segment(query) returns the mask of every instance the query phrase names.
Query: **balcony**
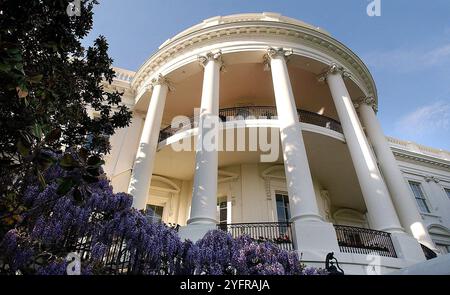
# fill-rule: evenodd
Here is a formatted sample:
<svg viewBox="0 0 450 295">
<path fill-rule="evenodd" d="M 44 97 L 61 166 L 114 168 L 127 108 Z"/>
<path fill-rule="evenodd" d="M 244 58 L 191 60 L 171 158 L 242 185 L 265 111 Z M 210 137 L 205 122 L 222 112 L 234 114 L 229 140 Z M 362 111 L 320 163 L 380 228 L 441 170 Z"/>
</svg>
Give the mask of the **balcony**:
<svg viewBox="0 0 450 295">
<path fill-rule="evenodd" d="M 368 255 L 366 254 L 376 253 L 381 256 L 397 258 L 397 255 L 389 233 L 370 229 L 338 225 L 334 225 L 336 231 L 338 243 L 341 252 L 346 253 L 361 254 Z M 235 238 L 244 235 L 249 235 L 254 241 L 263 242 L 267 241 L 276 244 L 279 248 L 290 251 L 294 250 L 292 234 L 291 222 L 281 223 L 271 222 L 273 223 L 247 223 L 225 224 L 218 224 L 216 228 L 230 233 Z"/>
<path fill-rule="evenodd" d="M 236 107 L 220 109 L 219 112 L 219 117 L 222 122 L 250 119 L 276 119 L 277 113 L 276 107 L 270 106 L 245 106 L 243 107 Z M 314 125 L 326 128 L 343 134 L 342 128 L 339 122 L 328 117 L 320 115 L 316 113 L 304 110 L 297 110 L 300 122 Z M 198 118 L 193 116 L 183 121 L 179 121 L 173 126 L 181 126 L 173 129 L 170 125 L 160 131 L 159 142 L 160 142 L 172 136 L 183 129 L 184 125 L 192 126 L 192 128 L 197 127 Z"/>
<path fill-rule="evenodd" d="M 217 227 L 219 229 L 230 233 L 233 238 L 236 238 L 243 235 L 247 235 L 254 240 L 260 242 L 271 242 L 277 245 L 281 249 L 290 251 L 294 249 L 293 244 L 292 234 L 291 223 L 287 222 L 272 222 L 268 223 L 246 223 L 224 224 L 218 224 Z"/>
<path fill-rule="evenodd" d="M 381 256 L 397 258 L 397 255 L 389 233 L 370 229 L 338 225 L 334 225 L 336 231 L 338 243 L 340 248 L 340 251 L 344 253 L 365 254 L 376 253 Z"/>
</svg>

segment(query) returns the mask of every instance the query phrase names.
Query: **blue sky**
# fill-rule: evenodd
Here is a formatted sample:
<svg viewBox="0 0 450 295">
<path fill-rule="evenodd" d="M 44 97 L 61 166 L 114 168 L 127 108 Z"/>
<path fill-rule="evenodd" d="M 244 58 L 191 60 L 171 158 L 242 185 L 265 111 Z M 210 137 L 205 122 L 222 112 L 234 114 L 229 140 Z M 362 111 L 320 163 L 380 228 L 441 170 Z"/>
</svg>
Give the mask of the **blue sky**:
<svg viewBox="0 0 450 295">
<path fill-rule="evenodd" d="M 95 36 L 101 34 L 106 36 L 110 45 L 110 54 L 116 66 L 135 70 L 167 39 L 179 32 L 212 16 L 251 12 L 277 12 L 323 28 L 358 54 L 368 66 L 377 84 L 379 99 L 379 118 L 386 134 L 402 139 L 415 141 L 422 144 L 450 150 L 450 0 L 381 0 L 381 16 L 369 17 L 365 10 L 371 0 L 186 0 L 101 0 L 101 4 L 95 10 L 93 31 L 85 40 L 86 45 L 90 44 Z"/>
</svg>

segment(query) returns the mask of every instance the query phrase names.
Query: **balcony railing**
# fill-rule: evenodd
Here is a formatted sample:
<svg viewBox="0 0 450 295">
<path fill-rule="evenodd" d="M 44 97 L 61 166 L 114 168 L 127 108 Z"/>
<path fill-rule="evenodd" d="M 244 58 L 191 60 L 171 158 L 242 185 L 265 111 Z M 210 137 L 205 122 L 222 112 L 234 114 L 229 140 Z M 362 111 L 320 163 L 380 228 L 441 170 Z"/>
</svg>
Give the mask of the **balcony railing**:
<svg viewBox="0 0 450 295">
<path fill-rule="evenodd" d="M 291 223 L 287 222 L 274 222 L 270 223 L 246 223 L 224 224 L 217 224 L 218 229 L 229 232 L 234 238 L 244 235 L 249 235 L 254 241 L 262 242 L 266 241 L 271 242 L 275 244 L 280 248 L 289 251 L 294 249 L 293 244 L 292 234 Z"/>
<path fill-rule="evenodd" d="M 338 243 L 340 248 L 340 251 L 345 253 L 368 254 L 376 252 L 378 255 L 388 257 L 397 257 L 391 238 L 390 233 L 368 229 L 348 226 L 334 225 L 336 231 Z"/>
<path fill-rule="evenodd" d="M 247 106 L 243 107 L 238 107 L 226 108 L 219 110 L 219 118 L 224 122 L 229 121 L 233 121 L 252 118 L 259 119 L 274 119 L 277 115 L 276 107 L 270 106 Z M 342 133 L 342 129 L 341 124 L 337 121 L 328 117 L 313 112 L 302 110 L 297 110 L 300 122 L 311 124 L 329 129 L 337 132 Z M 181 130 L 187 126 L 192 126 L 189 128 L 193 128 L 197 127 L 197 118 L 191 117 L 184 120 L 177 121 L 175 125 L 180 126 L 173 128 L 170 125 L 160 131 L 159 141 L 163 141 Z"/>
</svg>

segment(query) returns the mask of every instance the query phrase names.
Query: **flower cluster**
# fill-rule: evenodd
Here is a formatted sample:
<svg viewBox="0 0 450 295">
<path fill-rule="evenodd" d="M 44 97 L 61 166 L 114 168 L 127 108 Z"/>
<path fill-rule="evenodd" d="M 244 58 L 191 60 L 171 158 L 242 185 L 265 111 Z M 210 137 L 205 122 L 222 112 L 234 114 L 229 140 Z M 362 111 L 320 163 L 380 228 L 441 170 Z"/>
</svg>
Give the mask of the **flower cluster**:
<svg viewBox="0 0 450 295">
<path fill-rule="evenodd" d="M 73 177 L 76 171 L 62 169 L 57 164 L 46 170 L 45 177 L 46 187 L 41 187 L 38 181 L 31 181 L 24 195 L 24 202 L 29 209 L 23 217 L 24 222 L 21 227 L 9 231 L 0 242 L 0 251 L 7 266 L 8 273 L 63 274 L 67 272 L 67 254 L 74 251 L 83 251 L 81 269 L 82 274 L 111 274 L 111 269 L 118 269 L 111 264 L 125 264 L 128 272 L 143 274 L 210 274 L 215 275 L 232 274 L 255 275 L 284 275 L 323 274 L 322 270 L 307 268 L 301 264 L 296 252 L 281 250 L 274 243 L 253 241 L 248 235 L 234 238 L 228 233 L 218 230 L 210 231 L 201 239 L 195 243 L 188 241 L 181 241 L 175 228 L 159 223 L 151 223 L 143 213 L 132 208 L 132 197 L 124 193 L 114 193 L 107 179 L 102 177 L 94 182 L 83 183 L 62 195 L 58 192 L 61 180 L 69 176 Z"/>
</svg>

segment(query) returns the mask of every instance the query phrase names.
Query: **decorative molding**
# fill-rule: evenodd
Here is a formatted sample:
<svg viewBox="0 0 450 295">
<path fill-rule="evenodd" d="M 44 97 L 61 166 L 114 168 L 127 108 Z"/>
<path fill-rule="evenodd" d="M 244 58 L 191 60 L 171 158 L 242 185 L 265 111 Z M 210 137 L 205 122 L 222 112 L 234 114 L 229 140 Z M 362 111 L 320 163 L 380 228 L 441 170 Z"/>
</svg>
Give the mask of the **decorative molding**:
<svg viewBox="0 0 450 295">
<path fill-rule="evenodd" d="M 210 60 L 211 61 L 219 62 L 221 71 L 224 70 L 224 65 L 222 57 L 222 53 L 221 50 L 219 50 L 215 52 L 208 52 L 204 55 L 201 55 L 197 56 L 197 60 L 204 68 Z"/>
<path fill-rule="evenodd" d="M 167 188 L 155 186 L 150 185 L 149 189 L 152 189 L 166 192 L 173 193 L 179 193 L 181 190 L 181 188 L 171 180 L 165 177 L 158 175 L 152 175 L 151 181 L 158 181 L 163 183 L 169 186 L 169 188 Z"/>
<path fill-rule="evenodd" d="M 426 175 L 428 176 L 424 176 L 425 181 L 428 182 L 434 181 L 435 183 L 439 183 L 440 181 L 441 180 L 434 176 Z"/>
<path fill-rule="evenodd" d="M 328 190 L 321 190 L 320 193 L 321 198 L 323 199 L 325 208 L 324 209 L 325 216 L 323 216 L 326 221 L 330 222 L 332 221 L 331 210 L 330 212 L 331 203 L 330 199 L 329 192 Z"/>
<path fill-rule="evenodd" d="M 164 85 L 168 87 L 169 91 L 174 91 L 175 88 L 173 86 L 169 79 L 162 75 L 163 74 L 158 74 L 158 76 L 157 77 L 152 79 L 150 83 L 150 87 L 152 91 L 156 85 Z"/>
<path fill-rule="evenodd" d="M 268 177 L 264 178 L 265 189 L 266 195 L 266 199 L 268 200 L 272 200 L 271 191 L 270 178 L 266 178 Z"/>
<path fill-rule="evenodd" d="M 285 59 L 286 63 L 289 61 L 289 57 L 294 54 L 293 49 L 289 48 L 275 48 L 269 47 L 263 57 L 263 62 L 265 71 L 270 69 L 270 60 L 276 57 L 282 57 Z"/>
<path fill-rule="evenodd" d="M 393 153 L 396 157 L 405 159 L 417 162 L 424 163 L 442 168 L 450 170 L 450 166 L 449 161 L 448 161 L 441 159 L 434 158 L 430 156 L 424 155 L 420 155 L 414 152 L 400 149 L 391 146 L 391 149 Z"/>
<path fill-rule="evenodd" d="M 275 165 L 266 169 L 261 173 L 261 177 L 264 179 L 273 179 L 284 180 L 286 179 L 285 174 L 285 169 L 283 165 Z M 283 175 L 277 175 L 272 173 L 277 171 L 281 171 L 282 172 L 281 174 Z"/>
<path fill-rule="evenodd" d="M 237 181 L 239 178 L 239 174 L 234 173 L 222 170 L 218 170 L 218 183 L 223 183 Z"/>
<path fill-rule="evenodd" d="M 343 222 L 349 222 L 353 224 L 353 226 L 360 226 L 366 228 L 368 227 L 368 221 L 365 214 L 355 209 L 349 208 L 338 208 L 333 214 L 333 219 L 336 224 L 340 224 Z"/>
<path fill-rule="evenodd" d="M 341 74 L 344 79 L 350 78 L 351 76 L 351 74 L 347 71 L 346 71 L 344 67 L 335 63 L 332 63 L 330 66 L 323 70 L 324 71 L 320 74 L 319 74 L 317 78 L 319 82 L 326 82 L 328 75 L 333 74 Z"/>
<path fill-rule="evenodd" d="M 283 36 L 297 39 L 297 42 L 318 48 L 323 52 L 348 64 L 348 66 L 364 85 L 369 93 L 376 93 L 375 84 L 369 71 L 359 57 L 348 48 L 331 37 L 321 32 L 293 24 L 283 23 L 269 23 L 260 21 L 244 22 L 237 28 L 235 23 L 230 23 L 222 24 L 199 30 L 193 31 L 188 34 L 172 39 L 167 43 L 158 51 L 152 55 L 136 73 L 131 83 L 133 89 L 137 89 L 143 86 L 145 79 L 164 65 L 167 61 L 192 50 L 193 47 L 204 41 L 211 42 L 212 40 L 244 35 L 254 36 L 256 33 L 260 36 L 271 36 L 279 38 Z"/>
<path fill-rule="evenodd" d="M 378 112 L 378 108 L 377 103 L 374 97 L 372 96 L 368 96 L 366 97 L 362 97 L 354 101 L 354 105 L 355 109 L 357 109 L 359 108 L 361 104 L 365 104 L 371 107 L 374 111 L 376 113 Z"/>
</svg>

